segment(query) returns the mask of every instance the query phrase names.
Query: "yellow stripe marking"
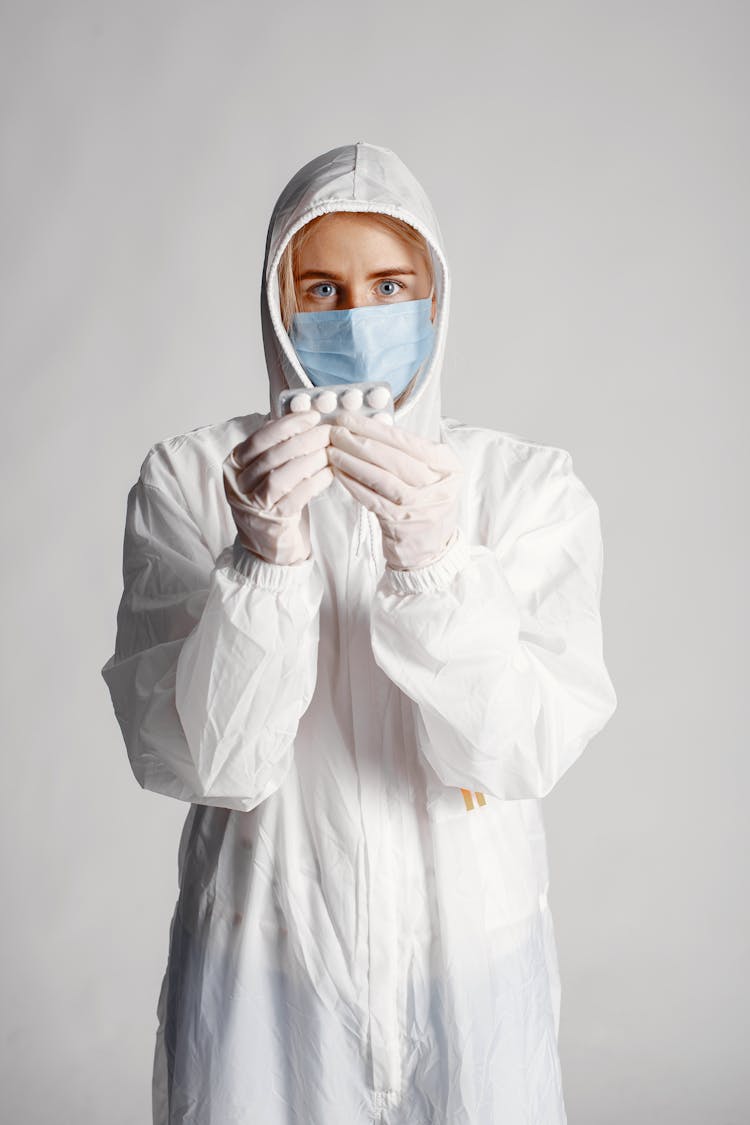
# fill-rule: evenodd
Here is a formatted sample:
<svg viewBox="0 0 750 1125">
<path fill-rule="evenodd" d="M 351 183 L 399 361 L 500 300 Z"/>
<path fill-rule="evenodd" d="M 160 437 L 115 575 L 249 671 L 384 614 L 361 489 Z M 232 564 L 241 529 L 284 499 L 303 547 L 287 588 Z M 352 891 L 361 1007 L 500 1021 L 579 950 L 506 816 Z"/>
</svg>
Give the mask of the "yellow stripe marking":
<svg viewBox="0 0 750 1125">
<path fill-rule="evenodd" d="M 461 791 L 463 795 L 467 811 L 472 810 L 474 807 L 472 796 L 470 790 L 462 788 Z"/>
</svg>

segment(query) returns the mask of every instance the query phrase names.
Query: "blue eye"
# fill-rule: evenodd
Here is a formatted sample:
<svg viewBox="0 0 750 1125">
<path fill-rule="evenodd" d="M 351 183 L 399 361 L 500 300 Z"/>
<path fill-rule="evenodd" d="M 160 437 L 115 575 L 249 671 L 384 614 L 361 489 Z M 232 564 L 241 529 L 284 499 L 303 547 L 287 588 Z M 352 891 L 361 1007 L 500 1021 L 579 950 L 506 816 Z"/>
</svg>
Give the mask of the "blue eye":
<svg viewBox="0 0 750 1125">
<path fill-rule="evenodd" d="M 328 288 L 331 292 L 322 293 L 318 293 L 319 296 L 326 298 L 333 295 L 335 288 L 332 283 L 327 282 L 323 282 L 313 287 L 311 291 L 314 293 L 322 288 Z"/>
<path fill-rule="evenodd" d="M 384 286 L 393 286 L 394 288 L 390 291 L 382 294 L 388 296 L 395 295 L 399 288 L 402 288 L 401 284 L 395 281 L 391 280 L 383 280 L 380 284 Z"/>
</svg>

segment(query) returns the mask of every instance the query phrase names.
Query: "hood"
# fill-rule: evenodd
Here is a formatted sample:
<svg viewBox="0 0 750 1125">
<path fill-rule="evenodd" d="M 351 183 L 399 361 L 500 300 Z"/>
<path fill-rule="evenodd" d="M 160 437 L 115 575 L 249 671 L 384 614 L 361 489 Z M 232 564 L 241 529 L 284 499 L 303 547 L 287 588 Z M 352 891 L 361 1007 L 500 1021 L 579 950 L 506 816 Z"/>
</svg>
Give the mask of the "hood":
<svg viewBox="0 0 750 1125">
<path fill-rule="evenodd" d="M 431 253 L 437 301 L 433 350 L 408 396 L 395 410 L 397 425 L 438 441 L 441 412 L 440 381 L 449 312 L 450 278 L 438 222 L 430 202 L 420 183 L 392 150 L 363 142 L 331 149 L 307 163 L 293 176 L 278 198 L 269 223 L 261 287 L 261 322 L 269 382 L 271 414 L 279 391 L 288 388 L 309 388 L 313 385 L 301 365 L 282 321 L 279 299 L 278 266 L 285 247 L 295 232 L 315 217 L 337 211 L 378 212 L 397 217 L 412 225 L 425 237 Z"/>
</svg>

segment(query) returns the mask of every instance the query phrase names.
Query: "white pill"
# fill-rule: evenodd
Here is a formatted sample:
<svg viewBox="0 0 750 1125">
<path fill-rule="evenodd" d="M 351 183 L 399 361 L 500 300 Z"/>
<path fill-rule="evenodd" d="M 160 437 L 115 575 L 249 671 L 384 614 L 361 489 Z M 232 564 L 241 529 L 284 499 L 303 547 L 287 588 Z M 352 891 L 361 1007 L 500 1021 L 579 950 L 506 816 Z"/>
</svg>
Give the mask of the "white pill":
<svg viewBox="0 0 750 1125">
<path fill-rule="evenodd" d="M 293 395 L 289 401 L 288 399 L 290 412 L 301 412 L 310 410 L 311 406 L 311 399 L 310 395 L 304 392 Z"/>
<path fill-rule="evenodd" d="M 390 393 L 387 387 L 374 387 L 369 390 L 366 395 L 366 401 L 368 405 L 374 409 L 379 410 L 386 406 L 390 398 Z"/>
<path fill-rule="evenodd" d="M 339 399 L 340 405 L 344 410 L 353 411 L 361 409 L 363 399 L 362 390 L 351 388 L 342 392 Z"/>
<path fill-rule="evenodd" d="M 392 415 L 386 411 L 376 413 L 371 416 L 374 420 L 390 425 L 394 425 L 394 420 Z"/>
<path fill-rule="evenodd" d="M 322 413 L 328 413 L 335 410 L 337 405 L 337 397 L 334 391 L 325 391 L 314 397 L 314 409 Z"/>
</svg>

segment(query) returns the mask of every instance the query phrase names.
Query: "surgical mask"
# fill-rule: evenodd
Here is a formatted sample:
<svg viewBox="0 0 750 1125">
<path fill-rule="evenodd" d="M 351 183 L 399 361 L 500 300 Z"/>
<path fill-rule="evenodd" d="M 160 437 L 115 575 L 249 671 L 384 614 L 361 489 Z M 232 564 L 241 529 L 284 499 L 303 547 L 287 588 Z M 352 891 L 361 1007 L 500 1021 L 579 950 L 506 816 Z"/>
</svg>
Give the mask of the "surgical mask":
<svg viewBox="0 0 750 1125">
<path fill-rule="evenodd" d="M 289 336 L 303 367 L 314 386 L 380 380 L 389 383 L 394 398 L 404 390 L 432 350 L 435 329 L 430 318 L 432 299 L 428 298 L 352 308 L 294 313 Z"/>
</svg>

